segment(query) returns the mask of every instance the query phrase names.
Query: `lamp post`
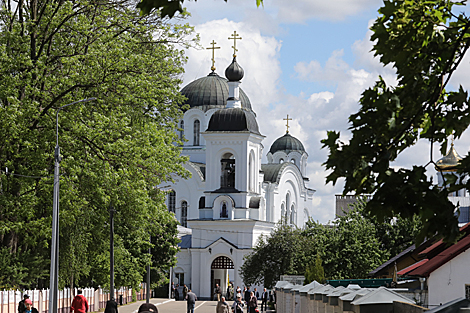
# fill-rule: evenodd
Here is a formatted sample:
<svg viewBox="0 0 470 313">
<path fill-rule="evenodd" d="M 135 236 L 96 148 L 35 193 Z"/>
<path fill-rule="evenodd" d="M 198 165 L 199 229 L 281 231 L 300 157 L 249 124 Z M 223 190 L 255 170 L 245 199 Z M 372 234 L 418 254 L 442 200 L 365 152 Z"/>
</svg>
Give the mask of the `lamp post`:
<svg viewBox="0 0 470 313">
<path fill-rule="evenodd" d="M 151 281 L 150 272 L 150 264 L 148 264 L 147 267 L 147 282 L 146 299 L 146 303 L 149 303 L 150 297 L 151 296 L 150 289 L 150 279 Z M 151 249 L 149 245 L 148 253 L 149 251 L 150 259 L 151 257 Z M 151 237 L 150 235 L 149 243 L 151 244 Z"/>
<path fill-rule="evenodd" d="M 51 259 L 50 276 L 49 310 L 49 313 L 57 313 L 58 311 L 57 304 L 58 306 L 58 273 L 59 265 L 58 267 L 59 247 L 59 168 L 61 159 L 60 154 L 60 148 L 58 142 L 58 115 L 61 109 L 74 104 L 96 100 L 96 98 L 88 98 L 67 104 L 58 108 L 56 114 L 56 144 L 54 156 L 55 160 L 54 175 L 53 202 L 52 229 Z"/>
</svg>

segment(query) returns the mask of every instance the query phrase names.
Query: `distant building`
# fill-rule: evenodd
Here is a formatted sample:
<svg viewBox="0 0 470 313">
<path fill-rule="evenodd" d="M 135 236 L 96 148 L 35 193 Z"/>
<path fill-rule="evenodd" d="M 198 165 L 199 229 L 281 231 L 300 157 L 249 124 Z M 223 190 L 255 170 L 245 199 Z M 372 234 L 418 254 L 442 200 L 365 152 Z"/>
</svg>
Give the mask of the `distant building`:
<svg viewBox="0 0 470 313">
<path fill-rule="evenodd" d="M 366 202 L 370 200 L 372 196 L 370 195 L 363 195 L 359 196 L 353 195 L 335 195 L 336 199 L 336 212 L 335 217 L 343 216 L 352 209 L 354 208 L 354 204 L 359 203 L 357 202 L 361 199 L 366 199 Z"/>
</svg>

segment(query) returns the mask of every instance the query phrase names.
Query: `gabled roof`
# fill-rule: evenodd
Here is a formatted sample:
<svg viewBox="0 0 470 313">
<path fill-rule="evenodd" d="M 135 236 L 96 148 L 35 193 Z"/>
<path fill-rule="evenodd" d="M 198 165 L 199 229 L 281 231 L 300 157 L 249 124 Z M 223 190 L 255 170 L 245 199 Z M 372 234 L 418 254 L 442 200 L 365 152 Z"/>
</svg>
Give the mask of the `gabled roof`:
<svg viewBox="0 0 470 313">
<path fill-rule="evenodd" d="M 303 293 L 307 293 L 310 290 L 318 286 L 321 286 L 321 284 L 314 280 L 314 281 L 302 287 L 299 291 Z"/>
<path fill-rule="evenodd" d="M 364 288 L 362 289 L 356 290 L 350 293 L 344 295 L 338 298 L 341 299 L 343 301 L 352 301 L 358 299 L 363 296 L 369 293 L 375 289 L 365 288 Z"/>
<path fill-rule="evenodd" d="M 426 239 L 421 245 L 416 248 L 415 243 L 407 248 L 378 267 L 374 270 L 368 273 L 368 275 L 373 277 L 377 275 L 377 276 L 381 275 L 381 271 L 383 271 L 389 267 L 393 266 L 396 261 L 397 263 L 406 258 L 409 257 L 416 261 L 416 259 L 412 256 L 417 254 L 421 256 L 425 249 L 427 249 L 436 240 L 432 239 Z M 401 270 L 403 269 L 398 269 Z"/>
<path fill-rule="evenodd" d="M 455 244 L 452 245 L 435 256 L 430 259 L 425 263 L 408 273 L 409 276 L 414 276 L 427 277 L 435 270 L 451 260 L 463 252 L 470 248 L 470 236 L 467 236 L 463 238 Z"/>
<path fill-rule="evenodd" d="M 178 247 L 180 247 L 182 249 L 191 248 L 191 241 L 192 235 L 186 235 L 181 237 L 181 241 L 182 242 L 178 243 Z"/>
<path fill-rule="evenodd" d="M 384 263 L 372 271 L 368 273 L 368 276 L 373 276 L 383 269 L 387 268 L 388 266 L 393 265 L 396 261 L 405 256 L 406 256 L 411 253 L 415 250 L 415 245 L 413 244 L 406 249 L 401 252 Z"/>
<path fill-rule="evenodd" d="M 308 294 L 326 294 L 331 291 L 334 290 L 334 287 L 330 285 L 325 285 L 317 288 L 315 288 L 309 291 Z"/>
<path fill-rule="evenodd" d="M 448 245 L 447 243 L 444 243 L 442 239 L 437 242 L 424 250 L 420 252 L 419 256 L 424 257 L 426 257 L 430 259 L 437 255 L 442 251 L 445 250 Z M 470 234 L 470 223 L 465 224 L 467 225 L 462 226 L 459 230 L 462 234 L 466 235 Z"/>
<path fill-rule="evenodd" d="M 404 302 L 409 303 L 414 303 L 407 298 L 391 290 L 384 287 L 379 287 L 377 290 L 373 291 L 358 299 L 353 301 L 351 304 L 354 305 L 380 304 L 390 304 L 396 301 Z"/>
<path fill-rule="evenodd" d="M 421 266 L 428 261 L 428 259 L 424 259 L 420 261 L 415 263 L 408 267 L 397 272 L 397 275 L 399 275 L 403 276 L 408 274 L 408 273 Z"/>
</svg>

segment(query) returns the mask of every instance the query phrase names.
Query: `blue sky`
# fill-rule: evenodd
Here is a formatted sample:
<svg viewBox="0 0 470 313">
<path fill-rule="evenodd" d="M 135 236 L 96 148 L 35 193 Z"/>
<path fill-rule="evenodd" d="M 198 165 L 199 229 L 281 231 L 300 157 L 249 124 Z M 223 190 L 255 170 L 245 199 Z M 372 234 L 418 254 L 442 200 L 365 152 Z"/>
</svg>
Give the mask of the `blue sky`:
<svg viewBox="0 0 470 313">
<path fill-rule="evenodd" d="M 257 8 L 254 0 L 197 0 L 183 3 L 192 16 L 188 21 L 199 32 L 203 49 L 187 49 L 188 61 L 183 78 L 183 86 L 195 79 L 209 74 L 211 63 L 211 51 L 205 49 L 213 39 L 222 48 L 216 51 L 216 71 L 221 77 L 231 61 L 233 41 L 227 39 L 236 30 L 243 39 L 237 42 L 237 60 L 245 72 L 241 87 L 247 94 L 256 113 L 261 133 L 267 137 L 263 142 L 265 156 L 273 141 L 285 133 L 285 118 L 287 114 L 294 120 L 290 122 L 290 134 L 302 141 L 309 155 L 307 169 L 310 180 L 309 187 L 316 190 L 312 215 L 315 220 L 325 223 L 334 218 L 335 206 L 335 194 L 341 193 L 341 184 L 335 186 L 325 185 L 326 173 L 321 165 L 327 159 L 327 151 L 321 149 L 320 140 L 326 137 L 326 131 L 331 130 L 341 131 L 342 139 L 348 140 L 347 117 L 358 110 L 358 101 L 362 92 L 373 85 L 379 74 L 392 85 L 395 81 L 394 70 L 389 66 L 384 68 L 370 52 L 371 48 L 369 25 L 377 18 L 382 1 L 376 0 L 277 0 L 265 1 L 264 7 Z M 427 163 L 429 145 L 423 142 L 399 158 L 396 166 L 407 166 Z M 463 62 L 462 70 L 457 73 L 454 83 L 470 86 L 470 79 L 467 74 L 470 69 L 470 60 Z M 465 137 L 455 144 L 461 155 L 465 155 L 470 145 L 470 138 Z M 431 168 L 429 176 L 435 175 Z M 434 155 L 439 158 L 437 150 Z"/>
</svg>

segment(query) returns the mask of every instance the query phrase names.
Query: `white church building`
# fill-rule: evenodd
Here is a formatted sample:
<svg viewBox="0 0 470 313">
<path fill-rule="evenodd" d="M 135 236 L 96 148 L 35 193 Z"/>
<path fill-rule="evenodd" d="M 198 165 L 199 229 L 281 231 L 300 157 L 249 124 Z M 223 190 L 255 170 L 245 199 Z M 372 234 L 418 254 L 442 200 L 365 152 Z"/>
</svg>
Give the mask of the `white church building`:
<svg viewBox="0 0 470 313">
<path fill-rule="evenodd" d="M 211 73 L 190 83 L 181 90 L 189 106 L 179 124 L 181 138 L 187 138 L 181 152 L 190 158 L 185 167 L 191 174 L 191 178 L 186 179 L 179 177 L 169 187 L 166 182 L 164 189 L 168 191 L 167 206 L 181 224 L 180 231 L 181 238 L 180 251 L 177 255 L 177 263 L 172 272 L 172 281 L 181 285 L 186 284 L 201 299 L 212 299 L 215 283 L 219 284 L 225 294 L 229 282 L 233 282 L 234 286 L 244 286 L 239 271 L 246 255 L 251 252 L 261 234 L 269 234 L 277 222 L 284 218 L 290 224 L 302 227 L 312 213 L 314 190 L 308 187 L 309 180 L 306 176 L 307 154 L 302 143 L 288 132 L 274 142 L 267 153 L 268 164 L 261 164 L 264 137 L 260 132 L 250 99 L 240 87 L 244 73 L 235 56 L 225 72 L 226 79 L 217 74 L 213 65 Z"/>
</svg>

